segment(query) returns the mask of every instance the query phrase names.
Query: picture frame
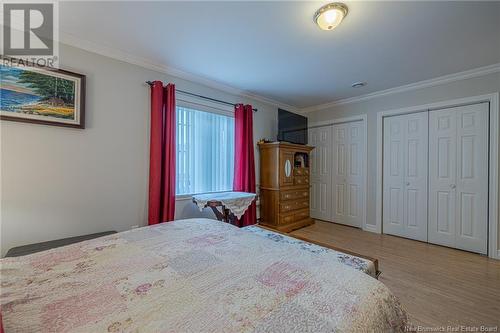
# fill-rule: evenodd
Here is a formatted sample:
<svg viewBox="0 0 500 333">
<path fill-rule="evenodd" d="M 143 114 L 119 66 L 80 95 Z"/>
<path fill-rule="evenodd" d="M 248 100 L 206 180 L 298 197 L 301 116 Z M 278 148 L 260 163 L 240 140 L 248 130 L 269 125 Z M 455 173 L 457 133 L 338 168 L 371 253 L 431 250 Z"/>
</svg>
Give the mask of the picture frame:
<svg viewBox="0 0 500 333">
<path fill-rule="evenodd" d="M 85 75 L 64 70 L 41 66 L 13 58 L 1 57 L 0 68 L 0 120 L 68 127 L 85 129 L 85 88 L 86 79 Z"/>
</svg>

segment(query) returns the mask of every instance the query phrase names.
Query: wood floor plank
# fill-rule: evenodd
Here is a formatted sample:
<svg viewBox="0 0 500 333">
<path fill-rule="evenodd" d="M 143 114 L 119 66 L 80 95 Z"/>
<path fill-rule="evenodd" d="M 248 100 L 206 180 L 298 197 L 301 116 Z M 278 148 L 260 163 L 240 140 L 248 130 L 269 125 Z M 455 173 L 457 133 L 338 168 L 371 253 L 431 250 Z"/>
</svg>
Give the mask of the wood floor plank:
<svg viewBox="0 0 500 333">
<path fill-rule="evenodd" d="M 435 326 L 450 325 L 481 326 L 500 326 L 500 261 L 476 254 L 388 235 L 381 235 L 346 226 L 316 220 L 314 225 L 294 231 L 290 234 L 328 244 L 379 259 L 379 269 L 383 272 L 379 279 L 397 296 L 408 311 L 414 325 Z"/>
</svg>

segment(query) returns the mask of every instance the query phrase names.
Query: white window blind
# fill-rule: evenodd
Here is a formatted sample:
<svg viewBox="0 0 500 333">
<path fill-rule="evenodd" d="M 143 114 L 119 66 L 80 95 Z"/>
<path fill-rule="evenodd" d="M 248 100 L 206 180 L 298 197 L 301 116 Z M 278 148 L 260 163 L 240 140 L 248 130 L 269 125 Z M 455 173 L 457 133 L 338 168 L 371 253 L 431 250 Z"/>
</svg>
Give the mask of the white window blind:
<svg viewBox="0 0 500 333">
<path fill-rule="evenodd" d="M 176 110 L 177 124 L 177 135 L 176 176 L 176 195 L 205 193 L 232 190 L 234 170 L 234 118 L 229 116 L 197 110 L 186 107 L 178 106 Z"/>
</svg>

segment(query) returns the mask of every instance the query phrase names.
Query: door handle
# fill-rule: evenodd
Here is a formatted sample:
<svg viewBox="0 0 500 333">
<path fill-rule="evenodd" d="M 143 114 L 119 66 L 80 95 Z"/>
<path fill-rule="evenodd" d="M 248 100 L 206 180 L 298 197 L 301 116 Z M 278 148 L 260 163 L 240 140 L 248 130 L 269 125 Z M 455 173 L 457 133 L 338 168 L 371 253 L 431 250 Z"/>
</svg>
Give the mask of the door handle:
<svg viewBox="0 0 500 333">
<path fill-rule="evenodd" d="M 454 184 L 450 184 L 450 188 L 453 189 L 457 188 L 456 187 L 456 185 Z"/>
<path fill-rule="evenodd" d="M 406 182 L 406 186 L 410 186 L 410 182 Z"/>
</svg>

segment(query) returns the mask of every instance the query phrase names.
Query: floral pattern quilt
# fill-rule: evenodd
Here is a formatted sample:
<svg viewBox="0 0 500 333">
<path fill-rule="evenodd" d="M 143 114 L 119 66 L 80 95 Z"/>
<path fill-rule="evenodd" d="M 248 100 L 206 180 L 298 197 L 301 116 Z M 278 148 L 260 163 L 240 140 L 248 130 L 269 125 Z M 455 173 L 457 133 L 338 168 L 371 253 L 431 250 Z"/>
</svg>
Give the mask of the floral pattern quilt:
<svg viewBox="0 0 500 333">
<path fill-rule="evenodd" d="M 400 332 L 407 324 L 407 315 L 397 299 L 380 281 L 331 257 L 336 255 L 330 251 L 315 253 L 287 243 L 277 242 L 232 225 L 209 219 L 187 219 L 131 230 L 22 257 L 0 259 L 0 301 L 4 327 L 7 333 L 18 332 Z"/>
<path fill-rule="evenodd" d="M 291 237 L 253 225 L 242 228 L 243 229 L 262 236 L 279 243 L 291 244 L 305 251 L 308 251 L 312 253 L 321 253 L 328 252 L 333 255 L 329 256 L 333 259 L 350 266 L 357 270 L 358 270 L 377 278 L 377 272 L 374 263 L 370 260 L 337 251 L 321 246 L 307 242 Z"/>
</svg>

